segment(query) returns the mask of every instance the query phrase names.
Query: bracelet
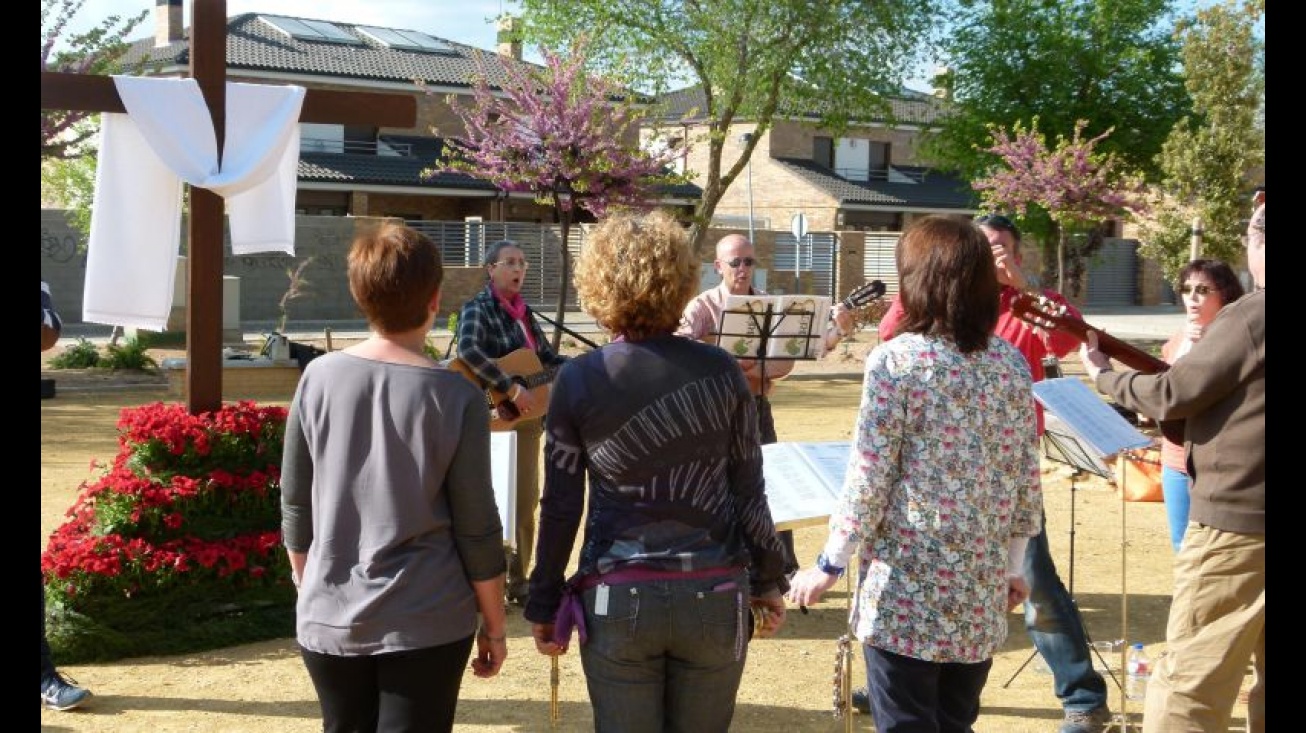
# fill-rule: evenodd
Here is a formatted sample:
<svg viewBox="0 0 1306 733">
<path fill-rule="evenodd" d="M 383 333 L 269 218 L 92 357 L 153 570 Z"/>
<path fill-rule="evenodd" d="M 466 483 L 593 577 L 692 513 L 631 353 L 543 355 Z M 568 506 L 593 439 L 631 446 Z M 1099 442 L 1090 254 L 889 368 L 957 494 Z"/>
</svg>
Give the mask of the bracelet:
<svg viewBox="0 0 1306 733">
<path fill-rule="evenodd" d="M 478 638 L 483 638 L 493 643 L 506 641 L 506 635 L 496 637 L 490 635 L 483 630 L 478 630 L 477 634 Z"/>
<path fill-rule="evenodd" d="M 832 575 L 838 578 L 842 577 L 846 568 L 837 567 L 830 563 L 823 552 L 817 555 L 816 564 L 817 568 L 822 572 L 828 575 Z"/>
</svg>

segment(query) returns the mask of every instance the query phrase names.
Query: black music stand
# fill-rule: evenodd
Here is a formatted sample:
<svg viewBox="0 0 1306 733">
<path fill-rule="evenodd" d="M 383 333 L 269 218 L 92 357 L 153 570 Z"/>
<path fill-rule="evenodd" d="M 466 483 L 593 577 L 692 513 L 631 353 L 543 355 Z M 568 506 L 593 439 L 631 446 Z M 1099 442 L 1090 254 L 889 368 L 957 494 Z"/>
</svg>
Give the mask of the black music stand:
<svg viewBox="0 0 1306 733">
<path fill-rule="evenodd" d="M 1096 475 L 1110 482 L 1113 478 L 1112 471 L 1104 459 L 1122 451 L 1150 445 L 1151 440 L 1136 430 L 1118 413 L 1077 378 L 1062 377 L 1042 380 L 1034 385 L 1035 398 L 1045 407 L 1045 422 L 1042 446 L 1044 457 L 1069 466 L 1072 470 L 1070 477 L 1070 538 L 1067 592 L 1073 605 L 1078 609 L 1074 593 L 1075 521 L 1077 482 L 1087 474 Z M 1123 683 L 1092 643 L 1092 638 L 1080 617 L 1081 628 L 1089 645 L 1090 653 L 1096 655 L 1112 680 L 1123 693 Z M 1002 685 L 1005 689 L 1039 653 L 1036 648 L 1030 655 Z"/>
</svg>

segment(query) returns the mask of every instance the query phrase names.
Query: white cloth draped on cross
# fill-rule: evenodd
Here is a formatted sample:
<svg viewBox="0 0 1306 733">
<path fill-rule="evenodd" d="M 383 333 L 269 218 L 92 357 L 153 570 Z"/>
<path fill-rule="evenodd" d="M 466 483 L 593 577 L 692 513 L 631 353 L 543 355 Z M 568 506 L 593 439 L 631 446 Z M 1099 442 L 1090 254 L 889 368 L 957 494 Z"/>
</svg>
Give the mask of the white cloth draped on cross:
<svg viewBox="0 0 1306 733">
<path fill-rule="evenodd" d="M 113 76 L 116 87 L 127 113 L 103 113 L 83 304 L 83 321 L 157 331 L 164 331 L 173 300 L 174 277 L 180 245 L 183 183 L 211 190 L 224 198 L 234 255 L 276 251 L 294 255 L 294 210 L 299 150 L 299 117 L 306 90 L 300 86 L 227 83 L 225 138 L 220 167 L 210 111 L 195 80 Z"/>
</svg>

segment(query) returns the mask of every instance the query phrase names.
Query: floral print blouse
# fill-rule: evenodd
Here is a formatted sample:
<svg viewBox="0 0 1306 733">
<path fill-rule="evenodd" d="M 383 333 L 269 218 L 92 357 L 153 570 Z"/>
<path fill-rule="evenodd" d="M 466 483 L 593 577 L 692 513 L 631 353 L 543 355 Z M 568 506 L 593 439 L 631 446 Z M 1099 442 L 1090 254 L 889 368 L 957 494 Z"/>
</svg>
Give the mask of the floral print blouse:
<svg viewBox="0 0 1306 733">
<path fill-rule="evenodd" d="M 991 337 L 986 350 L 963 354 L 946 338 L 906 333 L 878 346 L 867 357 L 861 398 L 840 504 L 829 520 L 830 534 L 823 552 L 832 565 L 845 568 L 854 552 L 858 554 L 859 582 L 851 620 L 858 639 L 879 649 L 927 661 L 974 663 L 988 659 L 1007 637 L 1007 561 L 1010 538 L 1037 535 L 1042 526 L 1042 502 L 1034 400 L 1029 368 L 1020 352 L 1001 338 Z"/>
</svg>

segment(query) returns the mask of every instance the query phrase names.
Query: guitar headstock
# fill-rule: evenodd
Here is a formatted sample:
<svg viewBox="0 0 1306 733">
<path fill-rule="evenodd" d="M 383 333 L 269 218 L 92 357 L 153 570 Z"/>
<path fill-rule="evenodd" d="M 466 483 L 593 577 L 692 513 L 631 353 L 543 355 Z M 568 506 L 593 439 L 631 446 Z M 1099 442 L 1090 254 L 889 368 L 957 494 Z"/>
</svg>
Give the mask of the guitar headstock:
<svg viewBox="0 0 1306 733">
<path fill-rule="evenodd" d="M 854 309 L 865 305 L 879 298 L 883 297 L 887 290 L 885 283 L 877 279 L 868 282 L 852 290 L 841 302 L 849 309 Z"/>
<path fill-rule="evenodd" d="M 1066 306 L 1043 296 L 1026 292 L 1019 292 L 1011 303 L 1011 312 L 1018 318 L 1034 326 L 1048 330 L 1063 330 L 1083 338 L 1084 334 L 1084 323 L 1069 315 Z"/>
</svg>

